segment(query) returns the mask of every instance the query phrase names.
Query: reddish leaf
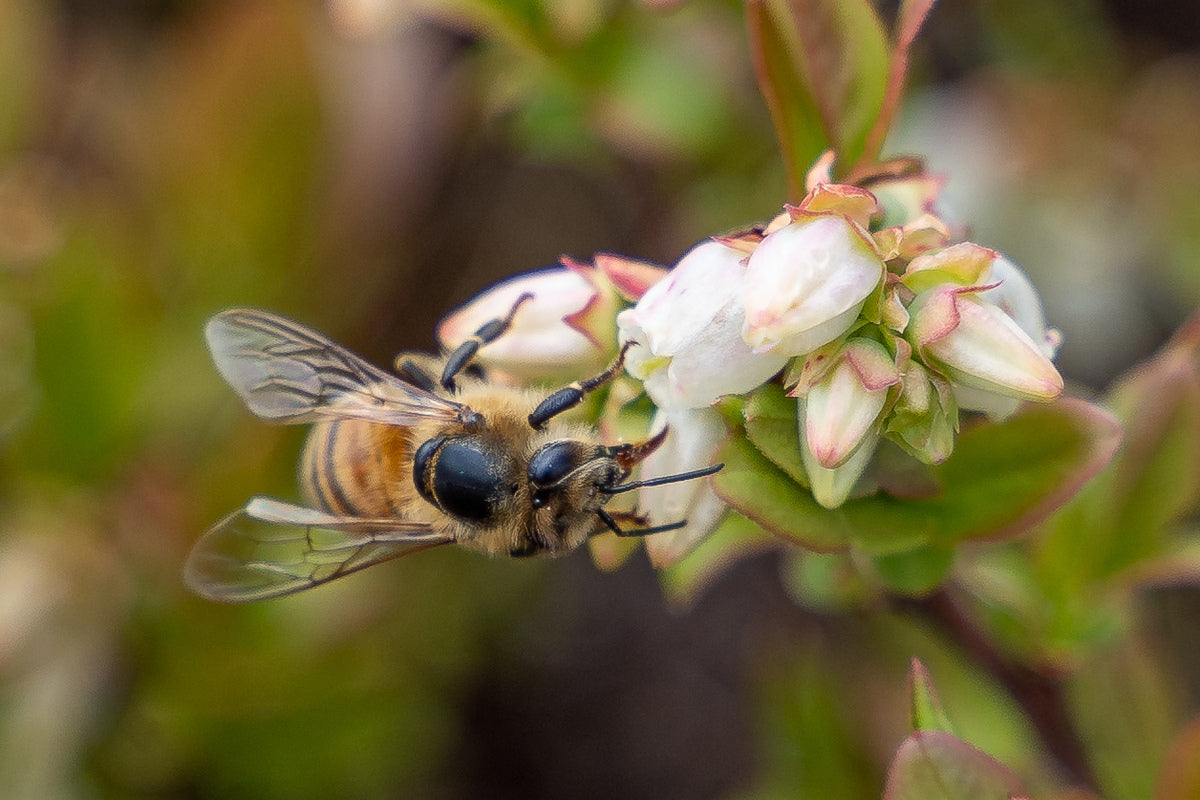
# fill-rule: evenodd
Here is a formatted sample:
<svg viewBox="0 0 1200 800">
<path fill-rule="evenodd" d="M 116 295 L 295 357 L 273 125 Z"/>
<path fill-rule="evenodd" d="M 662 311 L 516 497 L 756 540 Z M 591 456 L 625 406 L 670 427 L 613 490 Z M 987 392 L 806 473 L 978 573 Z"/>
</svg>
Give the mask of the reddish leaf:
<svg viewBox="0 0 1200 800">
<path fill-rule="evenodd" d="M 877 160 L 903 96 L 911 46 L 924 23 L 936 0 L 903 0 L 898 16 L 897 25 L 889 59 L 887 83 L 881 110 L 866 140 L 863 157 L 864 162 Z"/>
<path fill-rule="evenodd" d="M 1158 582 L 1187 581 L 1200 567 L 1195 547 L 1173 539 L 1174 529 L 1200 502 L 1200 317 L 1199 313 L 1154 357 L 1141 364 L 1115 384 L 1106 399 L 1127 428 L 1124 442 L 1110 466 L 1055 520 L 1052 528 L 1039 541 L 1038 556 L 1048 574 L 1086 579 L 1102 578 L 1123 573 L 1133 581 Z"/>
<path fill-rule="evenodd" d="M 749 0 L 746 7 L 748 31 L 758 84 L 772 118 L 788 179 L 790 201 L 797 202 L 804 194 L 804 179 L 808 163 L 830 145 L 821 127 L 815 101 L 802 82 L 792 58 L 787 40 L 768 10 L 765 0 Z"/>
<path fill-rule="evenodd" d="M 1011 770 L 982 751 L 950 734 L 936 731 L 922 731 L 910 735 L 900 746 L 889 770 L 884 800 L 1008 800 L 1027 796 L 1019 780 Z"/>
<path fill-rule="evenodd" d="M 869 131 L 875 124 L 883 104 L 887 80 L 887 46 L 883 28 L 870 3 L 865 0 L 750 0 L 747 5 L 747 23 L 759 84 L 775 124 L 795 200 L 802 194 L 803 178 L 809 164 L 825 149 L 835 148 L 846 167 L 859 161 Z"/>
<path fill-rule="evenodd" d="M 1108 508 L 1116 532 L 1111 567 L 1116 568 L 1158 548 L 1167 527 L 1195 507 L 1200 497 L 1200 371 L 1198 367 L 1196 335 L 1199 314 L 1157 355 L 1120 381 L 1109 394 L 1110 403 L 1127 427 L 1126 442 L 1105 481 L 1103 502 Z"/>
</svg>

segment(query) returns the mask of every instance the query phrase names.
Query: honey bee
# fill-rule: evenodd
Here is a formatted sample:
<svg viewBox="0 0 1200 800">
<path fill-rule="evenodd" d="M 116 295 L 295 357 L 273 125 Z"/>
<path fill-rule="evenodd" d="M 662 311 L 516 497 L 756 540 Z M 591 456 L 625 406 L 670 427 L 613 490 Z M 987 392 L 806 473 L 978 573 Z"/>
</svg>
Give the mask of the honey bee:
<svg viewBox="0 0 1200 800">
<path fill-rule="evenodd" d="M 652 527 L 623 528 L 621 522 L 644 523 L 636 514 L 605 511 L 604 505 L 615 495 L 634 489 L 708 476 L 723 465 L 641 481 L 628 481 L 633 467 L 662 443 L 666 430 L 643 442 L 604 446 L 592 428 L 556 418 L 618 374 L 628 345 L 604 372 L 541 397 L 531 390 L 499 385 L 472 374 L 471 362 L 480 347 L 503 335 L 529 294 L 518 299 L 505 318 L 490 321 L 444 359 L 414 355 L 397 357 L 397 375 L 380 369 L 303 325 L 258 309 L 231 309 L 215 315 L 206 326 L 206 336 L 217 370 L 257 417 L 273 423 L 313 425 L 299 461 L 299 480 L 307 506 L 259 496 L 206 531 L 185 562 L 185 582 L 198 595 L 223 602 L 246 602 L 296 593 L 397 557 L 450 543 L 495 556 L 560 555 L 574 550 L 595 534 L 608 529 L 620 536 L 642 536 L 682 527 L 684 520 Z M 433 379 L 430 368 L 441 366 L 441 379 Z"/>
</svg>

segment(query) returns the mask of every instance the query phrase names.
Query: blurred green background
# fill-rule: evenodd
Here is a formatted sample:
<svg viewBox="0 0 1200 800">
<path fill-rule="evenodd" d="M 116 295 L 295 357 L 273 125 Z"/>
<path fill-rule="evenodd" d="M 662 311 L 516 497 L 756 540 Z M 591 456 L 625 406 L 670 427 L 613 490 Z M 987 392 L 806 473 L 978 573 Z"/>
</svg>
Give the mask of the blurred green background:
<svg viewBox="0 0 1200 800">
<path fill-rule="evenodd" d="M 605 575 L 582 553 L 556 561 L 491 561 L 443 547 L 298 597 L 247 607 L 219 607 L 186 594 L 178 572 L 191 543 L 214 521 L 258 492 L 291 498 L 301 431 L 265 426 L 248 415 L 212 369 L 200 335 L 204 319 L 227 305 L 258 305 L 298 318 L 383 365 L 400 349 L 430 348 L 439 316 L 501 277 L 605 249 L 669 264 L 700 238 L 775 214 L 786 184 L 747 53 L 741 6 L 732 0 L 633 3 L 616 0 L 314 0 L 0 1 L 0 798 L 878 797 L 888 759 L 906 731 L 904 679 L 912 655 L 926 660 L 966 738 L 1036 778 L 1038 746 L 1009 701 L 954 650 L 904 615 L 810 608 L 791 599 L 772 555 L 737 564 L 688 609 L 670 608 L 643 558 Z M 912 95 L 888 152 L 920 152 L 949 177 L 945 209 L 980 243 L 1006 251 L 1043 287 L 1049 319 L 1066 335 L 1060 365 L 1079 393 L 1094 391 L 1149 352 L 1200 302 L 1200 12 L 1193 2 L 943 0 L 918 45 Z M 1113 641 L 1080 691 L 1104 692 L 1103 681 L 1133 681 L 1139 690 L 1114 708 L 1135 734 L 1104 751 L 1134 797 L 1149 786 L 1167 738 L 1200 703 L 1196 595 L 1182 588 L 1149 596 L 1136 634 Z"/>
</svg>

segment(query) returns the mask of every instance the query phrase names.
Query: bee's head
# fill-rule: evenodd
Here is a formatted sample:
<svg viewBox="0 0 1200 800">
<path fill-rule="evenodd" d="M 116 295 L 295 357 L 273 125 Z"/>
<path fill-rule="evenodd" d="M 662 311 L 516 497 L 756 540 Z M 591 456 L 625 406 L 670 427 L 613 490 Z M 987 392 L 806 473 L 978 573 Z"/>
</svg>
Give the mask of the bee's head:
<svg viewBox="0 0 1200 800">
<path fill-rule="evenodd" d="M 610 497 L 606 490 L 622 481 L 627 473 L 612 456 L 609 448 L 590 442 L 568 439 L 561 439 L 544 443 L 534 451 L 528 462 L 527 477 L 532 516 L 527 535 L 532 550 L 538 552 L 563 553 L 575 549 L 590 537 L 595 530 L 598 513 Z"/>
<path fill-rule="evenodd" d="M 627 471 L 608 453 L 610 449 L 580 441 L 567 439 L 548 442 L 537 449 L 529 460 L 527 475 L 531 490 L 531 500 L 535 510 L 554 504 L 556 499 L 562 498 L 572 505 L 586 496 L 589 500 L 600 486 L 614 485 L 626 475 Z M 585 506 L 591 503 L 578 503 Z"/>
<path fill-rule="evenodd" d="M 638 463 L 661 445 L 667 433 L 665 427 L 661 432 L 646 441 L 634 444 L 628 443 L 609 447 L 583 441 L 566 439 L 548 442 L 537 449 L 529 460 L 527 474 L 531 490 L 531 499 L 535 510 L 552 504 L 560 496 L 571 509 L 593 511 L 601 506 Z"/>
<path fill-rule="evenodd" d="M 645 442 L 608 447 L 575 440 L 551 441 L 539 447 L 530 458 L 527 471 L 534 522 L 528 533 L 530 545 L 520 553 L 540 551 L 565 552 L 575 548 L 595 532 L 597 519 L 618 536 L 641 536 L 678 529 L 687 523 L 685 519 L 649 526 L 635 513 L 608 514 L 602 507 L 614 495 L 637 489 L 685 481 L 712 475 L 724 466 L 719 464 L 695 470 L 634 481 L 626 481 L 632 468 L 661 445 L 666 435 L 666 429 Z M 640 527 L 622 528 L 617 518 L 635 520 Z"/>
</svg>

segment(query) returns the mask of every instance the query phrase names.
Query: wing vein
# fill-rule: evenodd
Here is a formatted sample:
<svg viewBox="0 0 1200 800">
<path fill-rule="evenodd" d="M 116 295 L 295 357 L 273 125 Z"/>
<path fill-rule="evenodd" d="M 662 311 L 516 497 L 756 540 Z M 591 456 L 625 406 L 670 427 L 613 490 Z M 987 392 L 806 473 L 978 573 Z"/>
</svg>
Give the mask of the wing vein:
<svg viewBox="0 0 1200 800">
<path fill-rule="evenodd" d="M 379 563 L 453 541 L 450 536 L 436 532 L 429 525 L 400 519 L 372 519 L 324 512 L 260 496 L 216 524 L 199 539 L 185 566 L 185 580 L 192 590 L 204 597 L 225 602 L 245 602 L 281 596 L 311 588 Z"/>
<path fill-rule="evenodd" d="M 415 386 L 385 372 L 309 328 L 264 311 L 252 309 L 233 309 L 212 317 L 206 329 L 210 350 L 219 372 L 257 416 L 270 421 L 286 423 L 310 423 L 322 417 L 362 419 L 388 425 L 410 425 L 425 419 L 466 421 L 475 417 L 474 412 L 461 404 Z"/>
</svg>

